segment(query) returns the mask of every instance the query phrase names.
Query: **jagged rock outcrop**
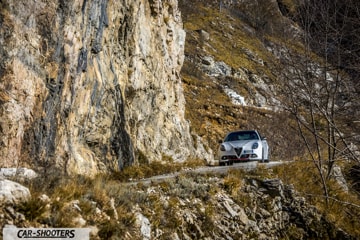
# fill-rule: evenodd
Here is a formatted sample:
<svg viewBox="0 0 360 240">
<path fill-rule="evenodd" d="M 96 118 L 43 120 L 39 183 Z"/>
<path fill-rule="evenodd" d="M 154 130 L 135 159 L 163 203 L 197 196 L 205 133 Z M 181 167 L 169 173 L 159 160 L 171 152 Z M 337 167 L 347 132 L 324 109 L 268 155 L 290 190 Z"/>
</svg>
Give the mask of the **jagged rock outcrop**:
<svg viewBox="0 0 360 240">
<path fill-rule="evenodd" d="M 197 144 L 198 149 L 193 149 L 195 138 L 190 135 L 189 125 L 184 116 L 185 103 L 179 74 L 183 61 L 183 52 L 185 41 L 185 33 L 182 28 L 181 16 L 175 0 L 97 1 L 24 1 L 7 0 L 1 2 L 0 23 L 0 123 L 1 140 L 0 147 L 1 165 L 4 167 L 30 165 L 50 172 L 53 165 L 69 173 L 76 173 L 92 175 L 99 171 L 123 168 L 138 160 L 145 161 L 159 160 L 166 155 L 180 161 L 197 156 L 212 158 L 205 151 L 201 144 Z"/>
<path fill-rule="evenodd" d="M 82 196 L 78 199 L 70 200 L 66 197 L 56 199 L 43 195 L 35 202 L 42 211 L 24 214 L 24 210 L 13 204 L 0 202 L 4 207 L 0 209 L 0 224 L 14 225 L 18 227 L 30 227 L 36 225 L 44 227 L 51 227 L 66 218 L 66 224 L 72 227 L 90 228 L 92 239 L 108 239 L 112 238 L 131 239 L 262 239 L 347 239 L 351 240 L 357 238 L 338 228 L 315 208 L 290 185 L 286 185 L 279 179 L 263 179 L 253 178 L 228 180 L 217 177 L 203 177 L 199 175 L 182 175 L 173 180 L 160 181 L 155 184 L 134 185 L 126 190 L 118 191 L 115 197 L 103 196 L 94 200 L 92 194 Z M 125 187 L 113 185 L 112 191 Z M 121 209 L 127 213 L 118 214 Z M 61 213 L 57 212 L 61 206 Z M 29 216 L 35 217 L 30 220 Z"/>
</svg>

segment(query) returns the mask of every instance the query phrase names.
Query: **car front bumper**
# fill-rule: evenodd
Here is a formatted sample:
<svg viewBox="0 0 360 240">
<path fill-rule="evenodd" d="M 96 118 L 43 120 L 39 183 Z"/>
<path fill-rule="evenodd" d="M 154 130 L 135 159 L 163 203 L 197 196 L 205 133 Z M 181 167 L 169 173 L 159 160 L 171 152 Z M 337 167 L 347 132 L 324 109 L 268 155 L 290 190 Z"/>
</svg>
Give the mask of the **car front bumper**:
<svg viewBox="0 0 360 240">
<path fill-rule="evenodd" d="M 234 162 L 241 161 L 260 160 L 263 160 L 257 154 L 253 153 L 251 154 L 243 154 L 240 156 L 239 157 L 235 155 L 225 155 L 220 157 L 219 161 L 220 163 L 224 162 L 228 162 L 230 161 Z"/>
</svg>

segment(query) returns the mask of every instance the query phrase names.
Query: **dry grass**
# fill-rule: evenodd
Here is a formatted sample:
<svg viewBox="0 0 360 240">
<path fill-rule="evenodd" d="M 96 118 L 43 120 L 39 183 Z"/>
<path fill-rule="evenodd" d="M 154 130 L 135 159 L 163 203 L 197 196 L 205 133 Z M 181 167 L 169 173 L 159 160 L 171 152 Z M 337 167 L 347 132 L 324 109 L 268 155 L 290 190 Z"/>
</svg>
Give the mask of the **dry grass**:
<svg viewBox="0 0 360 240">
<path fill-rule="evenodd" d="M 227 13 L 219 12 L 218 8 L 208 6 L 198 7 L 202 9 L 201 14 L 193 12 L 185 6 L 184 19 L 184 27 L 187 32 L 187 42 L 185 49 L 186 59 L 181 73 L 186 101 L 186 118 L 191 121 L 191 131 L 201 137 L 203 142 L 215 153 L 218 147 L 218 140 L 223 138 L 226 132 L 239 129 L 257 129 L 271 141 L 271 158 L 290 159 L 302 152 L 298 146 L 300 141 L 294 129 L 284 128 L 284 125 L 290 125 L 291 119 L 285 114 L 281 114 L 257 108 L 237 106 L 233 105 L 230 99 L 223 91 L 223 86 L 227 85 L 247 99 L 254 94 L 254 90 L 246 79 L 220 78 L 214 79 L 204 74 L 192 61 L 199 61 L 197 57 L 212 55 L 216 61 L 222 61 L 235 70 L 239 68 L 245 68 L 250 72 L 259 76 L 267 76 L 270 85 L 276 86 L 277 78 L 270 69 L 274 61 L 274 56 L 266 48 L 262 40 L 286 42 L 286 39 L 279 39 L 269 36 L 258 37 L 246 31 L 246 24 L 240 18 L 232 17 Z M 244 49 L 251 51 L 257 57 L 266 63 L 262 66 L 250 58 Z M 205 43 L 201 41 L 201 37 L 197 30 L 208 31 L 211 39 Z M 284 146 L 292 150 L 283 152 Z M 296 42 L 292 41 L 292 45 L 296 46 Z M 292 138 L 290 142 L 285 138 Z"/>
<path fill-rule="evenodd" d="M 37 226 L 40 222 L 50 227 L 76 227 L 77 223 L 72 220 L 80 216 L 89 224 L 99 226 L 99 236 L 106 238 L 110 236 L 115 237 L 119 237 L 127 235 L 131 236 L 135 236 L 135 221 L 134 210 L 135 206 L 140 206 L 144 213 L 152 220 L 152 224 L 161 226 L 169 230 L 170 234 L 172 228 L 180 224 L 175 214 L 179 204 L 178 198 L 192 197 L 193 196 L 202 198 L 208 194 L 208 186 L 199 182 L 194 184 L 192 179 L 184 175 L 178 179 L 176 183 L 171 181 L 159 183 L 160 191 L 170 193 L 168 205 L 164 206 L 162 201 L 157 194 L 149 194 L 147 191 L 148 187 L 138 184 L 130 188 L 120 182 L 125 182 L 129 179 L 135 179 L 140 177 L 149 177 L 156 175 L 178 171 L 184 168 L 192 168 L 197 166 L 201 166 L 205 163 L 198 159 L 191 159 L 185 164 L 175 163 L 169 158 L 164 162 L 155 162 L 139 166 L 135 166 L 127 168 L 122 172 L 114 173 L 110 175 L 99 175 L 93 178 L 89 178 L 81 176 L 74 177 L 53 175 L 46 178 L 40 179 L 27 183 L 29 186 L 34 197 L 17 208 L 19 212 L 23 213 L 32 226 Z M 38 197 L 44 193 L 49 197 L 49 205 L 40 201 Z"/>
<path fill-rule="evenodd" d="M 38 196 L 45 192 L 51 200 L 50 209 L 44 208 L 35 198 L 18 208 L 34 226 L 38 226 L 39 222 L 45 223 L 50 227 L 77 227 L 72 220 L 80 214 L 86 221 L 88 225 L 98 225 L 100 239 L 120 238 L 127 239 L 142 239 L 137 235 L 138 231 L 135 222 L 135 209 L 139 209 L 150 221 L 153 229 L 158 228 L 163 232 L 162 239 L 170 238 L 174 232 L 186 231 L 191 236 L 195 238 L 200 237 L 192 225 L 186 221 L 181 213 L 185 208 L 196 216 L 197 223 L 205 233 L 205 236 L 212 231 L 218 231 L 216 224 L 219 209 L 215 195 L 225 192 L 237 203 L 244 208 L 250 208 L 255 207 L 253 202 L 243 189 L 246 179 L 266 179 L 279 177 L 286 184 L 293 184 L 296 190 L 306 196 L 309 202 L 316 205 L 328 219 L 346 231 L 359 234 L 359 210 L 353 206 L 344 204 L 344 202 L 358 203 L 359 199 L 352 195 L 340 191 L 334 182 L 330 182 L 331 195 L 340 201 L 330 200 L 329 205 L 325 205 L 325 201 L 321 201 L 319 185 L 316 179 L 316 173 L 310 162 L 299 161 L 291 164 L 287 164 L 271 169 L 261 166 L 254 171 L 232 170 L 223 175 L 186 173 L 180 174 L 177 178 L 165 180 L 159 183 L 153 183 L 149 185 L 138 184 L 130 186 L 120 182 L 112 176 L 100 175 L 93 179 L 81 177 L 70 178 L 65 176 L 55 178 L 52 182 L 48 179 L 44 184 L 32 184 L 32 196 Z M 293 228 L 294 232 L 287 232 L 287 236 L 295 236 L 298 228 Z M 80 212 L 70 204 L 75 202 L 82 212 Z M 102 215 L 98 214 L 96 208 L 101 209 Z M 113 198 L 113 208 L 110 202 Z M 52 187 L 55 183 L 56 187 Z"/>
<path fill-rule="evenodd" d="M 112 178 L 122 182 L 126 182 L 130 180 L 137 180 L 153 176 L 166 174 L 181 171 L 179 170 L 190 168 L 194 168 L 199 166 L 203 166 L 207 163 L 201 159 L 193 158 L 189 159 L 184 162 L 174 162 L 171 157 L 167 156 L 163 156 L 161 161 L 155 161 L 139 165 L 135 165 L 127 167 L 121 171 L 112 173 Z"/>
<path fill-rule="evenodd" d="M 15 209 L 19 212 L 23 213 L 26 218 L 27 219 L 32 222 L 42 221 L 42 216 L 46 211 L 46 205 L 41 201 L 38 200 L 40 199 L 36 196 L 32 196 L 27 202 L 24 202 L 16 206 Z"/>
<path fill-rule="evenodd" d="M 240 18 L 236 18 L 228 17 L 229 15 L 219 11 L 217 8 L 203 7 L 201 9 L 201 15 L 195 14 L 186 17 L 184 21 L 184 27 L 190 34 L 187 35 L 187 43 L 185 51 L 188 55 L 202 54 L 215 56 L 213 57 L 218 61 L 222 61 L 236 69 L 242 67 L 246 68 L 254 73 L 259 72 L 259 64 L 250 59 L 245 53 L 243 49 L 248 49 L 260 58 L 267 62 L 272 58 L 269 52 L 265 49 L 263 44 L 260 39 L 244 30 L 246 25 Z M 200 29 L 204 30 L 210 34 L 210 40 L 204 43 L 200 41 L 200 37 L 195 31 Z M 260 71 L 267 72 L 271 77 L 271 74 L 265 66 Z"/>
<path fill-rule="evenodd" d="M 225 190 L 231 194 L 229 195 L 236 197 L 239 191 L 243 185 L 243 172 L 241 171 L 232 171 L 225 177 L 223 181 L 223 185 Z"/>
<path fill-rule="evenodd" d="M 280 2 L 285 6 L 290 15 L 295 15 L 300 2 L 301 1 L 295 0 L 281 0 Z"/>
<path fill-rule="evenodd" d="M 360 200 L 358 195 L 351 190 L 348 192 L 344 192 L 337 182 L 332 179 L 328 180 L 327 185 L 329 192 L 329 200 L 327 204 L 320 182 L 319 175 L 312 161 L 299 160 L 290 164 L 285 164 L 274 168 L 274 174 L 280 177 L 285 184 L 292 184 L 299 193 L 305 196 L 311 204 L 315 205 L 326 217 L 329 220 L 339 227 L 358 236 L 360 235 L 360 223 L 358 220 L 360 216 Z"/>
<path fill-rule="evenodd" d="M 29 183 L 33 198 L 28 201 L 16 207 L 16 210 L 21 213 L 26 217 L 26 221 L 32 226 L 41 226 L 38 224 L 44 224 L 49 227 L 78 227 L 77 222 L 73 220 L 80 216 L 86 221 L 88 225 L 95 225 L 99 227 L 99 235 L 102 239 L 119 238 L 128 235 L 134 237 L 129 239 L 138 239 L 134 230 L 135 222 L 135 218 L 133 208 L 136 204 L 143 204 L 147 198 L 146 194 L 134 188 L 130 189 L 121 185 L 118 181 L 114 181 L 111 177 L 104 175 L 99 175 L 92 179 L 86 178 L 80 176 L 76 177 L 62 176 L 53 177 L 52 179 L 37 179 L 33 182 Z M 42 194 L 46 194 L 49 198 L 49 203 L 38 200 Z"/>
</svg>

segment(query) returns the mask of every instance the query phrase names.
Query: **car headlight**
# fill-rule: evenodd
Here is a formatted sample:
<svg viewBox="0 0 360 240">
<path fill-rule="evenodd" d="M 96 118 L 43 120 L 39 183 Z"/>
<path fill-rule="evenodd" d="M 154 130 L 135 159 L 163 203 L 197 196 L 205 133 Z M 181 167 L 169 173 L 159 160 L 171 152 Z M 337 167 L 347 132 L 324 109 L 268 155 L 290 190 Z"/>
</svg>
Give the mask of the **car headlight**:
<svg viewBox="0 0 360 240">
<path fill-rule="evenodd" d="M 221 151 L 226 151 L 226 149 L 224 145 L 221 145 L 220 148 Z"/>
<path fill-rule="evenodd" d="M 260 145 L 256 142 L 252 145 L 252 149 L 257 149 L 259 146 Z"/>
</svg>

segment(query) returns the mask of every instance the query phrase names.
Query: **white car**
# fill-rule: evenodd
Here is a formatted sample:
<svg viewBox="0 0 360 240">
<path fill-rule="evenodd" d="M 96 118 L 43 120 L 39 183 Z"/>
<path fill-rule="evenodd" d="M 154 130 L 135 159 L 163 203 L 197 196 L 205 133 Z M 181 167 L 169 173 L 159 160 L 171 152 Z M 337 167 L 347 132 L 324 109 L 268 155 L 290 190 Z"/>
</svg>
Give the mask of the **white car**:
<svg viewBox="0 0 360 240">
<path fill-rule="evenodd" d="M 256 130 L 247 130 L 245 131 L 236 131 L 228 133 L 223 141 L 219 141 L 220 145 L 218 153 L 219 165 L 231 165 L 235 162 L 255 160 L 269 162 L 269 149 L 268 144 L 266 138 L 261 136 Z"/>
</svg>

